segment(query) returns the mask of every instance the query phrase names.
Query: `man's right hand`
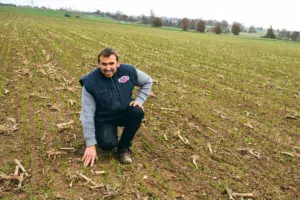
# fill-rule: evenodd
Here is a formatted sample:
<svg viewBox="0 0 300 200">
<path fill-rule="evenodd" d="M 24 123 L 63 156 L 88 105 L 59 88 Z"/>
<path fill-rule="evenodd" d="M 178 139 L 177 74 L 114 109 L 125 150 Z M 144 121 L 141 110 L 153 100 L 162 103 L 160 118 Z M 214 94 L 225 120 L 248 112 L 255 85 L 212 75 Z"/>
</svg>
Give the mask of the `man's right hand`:
<svg viewBox="0 0 300 200">
<path fill-rule="evenodd" d="M 98 159 L 96 150 L 96 146 L 94 145 L 87 147 L 86 149 L 83 157 L 82 160 L 84 162 L 84 166 L 88 166 L 89 164 L 90 162 L 92 167 L 93 166 L 96 158 L 97 159 Z"/>
</svg>

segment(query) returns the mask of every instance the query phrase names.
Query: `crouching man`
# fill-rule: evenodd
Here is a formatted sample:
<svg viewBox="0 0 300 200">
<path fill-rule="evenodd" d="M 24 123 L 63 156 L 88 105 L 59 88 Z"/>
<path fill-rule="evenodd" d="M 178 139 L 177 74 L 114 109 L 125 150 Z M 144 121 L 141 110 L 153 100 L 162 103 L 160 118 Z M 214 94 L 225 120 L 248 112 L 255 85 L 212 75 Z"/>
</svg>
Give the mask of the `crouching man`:
<svg viewBox="0 0 300 200">
<path fill-rule="evenodd" d="M 82 159 L 85 166 L 91 165 L 92 166 L 97 158 L 96 145 L 105 151 L 111 151 L 117 148 L 118 157 L 121 163 L 132 163 L 130 147 L 136 133 L 139 128 L 144 116 L 143 104 L 147 98 L 151 90 L 152 84 L 152 79 L 148 75 L 131 65 L 120 63 L 118 54 L 115 49 L 105 48 L 98 54 L 98 67 L 85 76 L 80 79 L 80 83 L 82 87 L 82 109 L 80 118 L 83 127 L 83 131 L 87 146 L 84 155 Z M 132 99 L 132 92 L 135 86 L 140 86 L 136 99 Z M 124 128 L 120 139 L 118 142 L 117 126 L 123 126 Z"/>
</svg>

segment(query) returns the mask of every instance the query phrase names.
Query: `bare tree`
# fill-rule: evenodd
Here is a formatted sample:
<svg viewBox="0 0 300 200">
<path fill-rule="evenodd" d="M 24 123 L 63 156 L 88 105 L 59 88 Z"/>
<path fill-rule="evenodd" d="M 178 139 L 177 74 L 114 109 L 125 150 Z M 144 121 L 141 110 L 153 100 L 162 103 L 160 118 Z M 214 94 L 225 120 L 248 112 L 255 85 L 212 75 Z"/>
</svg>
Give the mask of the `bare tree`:
<svg viewBox="0 0 300 200">
<path fill-rule="evenodd" d="M 283 40 L 289 40 L 290 38 L 290 34 L 291 36 L 290 32 L 284 29 L 283 29 L 279 32 L 278 37 L 278 39 Z"/>
<path fill-rule="evenodd" d="M 228 22 L 225 20 L 223 20 L 221 21 L 222 25 L 222 30 L 225 31 L 228 27 Z"/>
<path fill-rule="evenodd" d="M 272 25 L 270 25 L 270 27 L 267 32 L 266 37 L 269 38 L 275 39 L 276 37 L 273 30 Z"/>
<path fill-rule="evenodd" d="M 152 21 L 152 26 L 155 27 L 161 27 L 162 25 L 162 19 L 158 17 L 154 17 Z"/>
<path fill-rule="evenodd" d="M 215 33 L 217 34 L 221 34 L 223 31 L 222 27 L 222 23 L 216 23 L 214 29 Z"/>
<path fill-rule="evenodd" d="M 99 10 L 98 9 L 95 13 L 95 14 L 100 15 L 103 13 Z"/>
<path fill-rule="evenodd" d="M 188 31 L 188 30 L 190 27 L 190 22 L 188 18 L 184 18 L 180 20 L 180 26 L 184 31 Z"/>
<path fill-rule="evenodd" d="M 292 42 L 293 41 L 299 41 L 300 39 L 300 33 L 298 31 L 294 31 L 291 35 Z"/>
<path fill-rule="evenodd" d="M 190 28 L 188 29 L 192 30 L 195 30 L 196 28 L 197 21 L 195 19 L 191 19 L 193 20 L 190 20 Z"/>
<path fill-rule="evenodd" d="M 153 10 L 154 9 L 150 9 L 150 15 L 149 20 L 149 24 L 153 24 L 153 21 L 155 17 L 155 14 Z"/>
<path fill-rule="evenodd" d="M 201 33 L 205 32 L 206 26 L 204 21 L 203 20 L 199 20 L 197 23 L 196 30 L 198 32 L 203 32 Z"/>
<path fill-rule="evenodd" d="M 251 26 L 250 27 L 248 32 L 251 33 L 256 33 L 257 32 L 255 27 L 253 25 Z"/>
<path fill-rule="evenodd" d="M 149 18 L 147 16 L 143 15 L 141 17 L 141 23 L 144 24 L 149 24 Z"/>
<path fill-rule="evenodd" d="M 232 26 L 232 30 L 231 30 L 234 35 L 239 35 L 239 34 L 241 31 L 241 27 L 240 23 L 235 22 Z"/>
</svg>

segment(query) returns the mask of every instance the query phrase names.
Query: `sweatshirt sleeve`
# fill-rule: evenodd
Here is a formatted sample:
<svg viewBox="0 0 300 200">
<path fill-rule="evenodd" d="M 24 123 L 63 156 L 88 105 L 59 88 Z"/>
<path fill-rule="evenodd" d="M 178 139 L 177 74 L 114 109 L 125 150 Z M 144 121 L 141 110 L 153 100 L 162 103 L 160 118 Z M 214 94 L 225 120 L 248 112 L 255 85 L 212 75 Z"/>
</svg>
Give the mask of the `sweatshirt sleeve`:
<svg viewBox="0 0 300 200">
<path fill-rule="evenodd" d="M 137 101 L 142 104 L 145 102 L 149 95 L 152 87 L 152 82 L 153 82 L 150 76 L 143 72 L 139 70 L 137 70 L 137 83 L 136 85 L 140 87 L 140 88 L 137 95 L 136 101 Z"/>
<path fill-rule="evenodd" d="M 82 108 L 81 112 L 80 119 L 82 123 L 83 131 L 87 146 L 91 146 L 97 144 L 96 138 L 95 137 L 95 133 L 94 116 L 96 108 L 95 100 L 94 100 L 93 96 L 86 91 L 85 87 L 82 87 Z"/>
</svg>

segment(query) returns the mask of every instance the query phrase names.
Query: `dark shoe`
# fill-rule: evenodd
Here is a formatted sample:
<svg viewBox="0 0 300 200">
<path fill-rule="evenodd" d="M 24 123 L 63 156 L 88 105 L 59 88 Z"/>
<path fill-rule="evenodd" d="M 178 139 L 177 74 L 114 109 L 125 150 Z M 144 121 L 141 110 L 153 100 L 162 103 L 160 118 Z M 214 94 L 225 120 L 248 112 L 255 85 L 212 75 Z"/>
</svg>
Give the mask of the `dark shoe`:
<svg viewBox="0 0 300 200">
<path fill-rule="evenodd" d="M 131 152 L 132 151 L 128 148 L 124 149 L 120 149 L 120 151 L 118 148 L 118 155 L 120 162 L 124 164 L 128 164 L 132 163 Z"/>
</svg>

